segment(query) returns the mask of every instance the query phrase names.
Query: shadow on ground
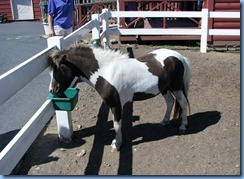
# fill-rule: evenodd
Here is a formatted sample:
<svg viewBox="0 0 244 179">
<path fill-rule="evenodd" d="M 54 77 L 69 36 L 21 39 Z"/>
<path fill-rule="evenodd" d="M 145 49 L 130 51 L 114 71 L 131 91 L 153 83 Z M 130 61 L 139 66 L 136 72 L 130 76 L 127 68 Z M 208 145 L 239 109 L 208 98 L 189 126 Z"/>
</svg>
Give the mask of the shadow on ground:
<svg viewBox="0 0 244 179">
<path fill-rule="evenodd" d="M 18 129 L 11 131 L 0 135 L 0 153 L 8 144 L 15 136 L 20 130 Z"/>
<path fill-rule="evenodd" d="M 138 120 L 138 116 L 133 116 L 133 103 L 129 103 L 124 107 L 122 132 L 123 134 L 123 143 L 122 147 L 120 151 L 120 157 L 118 171 L 118 175 L 132 175 L 132 162 L 133 156 L 132 151 L 132 146 L 135 145 L 146 142 L 150 142 L 164 139 L 168 137 L 179 135 L 178 132 L 179 127 L 174 120 L 167 126 L 163 126 L 157 123 L 149 123 L 141 124 L 134 126 L 132 125 L 133 121 Z M 97 124 L 94 127 L 76 132 L 75 134 L 77 139 L 81 139 L 86 136 L 90 135 L 94 135 L 94 140 L 93 147 L 90 154 L 88 163 L 84 175 L 98 175 L 99 171 L 102 161 L 104 150 L 105 145 L 109 145 L 113 139 L 115 135 L 114 131 L 112 128 L 113 126 L 112 121 L 108 122 L 108 115 L 109 111 L 108 107 L 103 103 L 99 112 Z M 185 135 L 194 134 L 202 131 L 208 127 L 215 124 L 220 120 L 221 116 L 220 112 L 216 111 L 209 111 L 195 114 L 188 117 L 188 128 Z M 133 141 L 141 137 L 141 140 Z"/>
<path fill-rule="evenodd" d="M 86 142 L 83 138 L 94 135 L 93 146 L 89 155 L 89 160 L 85 170 L 84 175 L 98 175 L 102 162 L 105 146 L 110 144 L 115 136 L 112 121 L 108 121 L 109 109 L 103 102 L 99 110 L 98 119 L 96 125 L 91 127 L 79 130 L 74 132 L 74 137 L 72 142 L 68 144 L 62 143 L 57 140 L 57 135 L 49 134 L 41 138 L 37 150 L 33 147 L 28 153 L 27 161 L 25 165 L 25 170 L 18 168 L 14 170 L 14 174 L 22 175 L 26 175 L 32 166 L 59 160 L 58 158 L 49 156 L 54 150 L 61 148 L 68 149 L 82 146 Z M 133 153 L 132 146 L 142 143 L 160 140 L 170 137 L 179 135 L 178 133 L 179 125 L 176 126 L 177 120 L 173 120 L 169 125 L 163 126 L 157 123 L 146 123 L 133 126 L 133 121 L 139 120 L 137 116 L 133 116 L 133 103 L 129 103 L 124 106 L 122 131 L 123 135 L 123 144 L 120 151 L 120 158 L 118 168 L 118 175 L 132 175 L 132 167 Z M 217 123 L 221 117 L 221 113 L 217 111 L 208 111 L 206 112 L 198 113 L 188 116 L 188 127 L 185 135 L 194 134 L 202 131 L 208 127 Z M 40 147 L 45 147 L 45 150 L 41 150 Z"/>
</svg>

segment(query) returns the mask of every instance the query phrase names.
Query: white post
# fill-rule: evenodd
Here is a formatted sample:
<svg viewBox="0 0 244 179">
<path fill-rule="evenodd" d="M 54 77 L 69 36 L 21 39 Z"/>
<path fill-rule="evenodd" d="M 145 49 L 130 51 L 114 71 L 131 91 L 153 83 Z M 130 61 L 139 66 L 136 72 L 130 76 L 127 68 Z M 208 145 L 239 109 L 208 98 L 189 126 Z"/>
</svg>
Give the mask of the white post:
<svg viewBox="0 0 244 179">
<path fill-rule="evenodd" d="M 69 111 L 56 110 L 56 118 L 57 122 L 58 134 L 60 141 L 67 143 L 72 141 L 73 133 L 72 120 L 71 116 L 71 112 Z M 48 47 L 54 46 L 55 45 L 57 46 L 57 50 L 62 50 L 62 46 L 63 38 L 62 36 L 55 36 L 47 39 Z"/>
<path fill-rule="evenodd" d="M 63 37 L 61 36 L 55 36 L 51 37 L 47 39 L 47 43 L 48 47 L 57 46 L 57 50 L 61 50 L 62 48 L 62 43 Z"/>
<path fill-rule="evenodd" d="M 202 53 L 206 53 L 207 51 L 207 45 L 208 29 L 208 23 L 209 13 L 208 9 L 203 8 L 202 11 L 201 29 L 202 30 L 201 37 L 200 52 Z"/>
<path fill-rule="evenodd" d="M 100 23 L 99 14 L 92 14 L 92 20 L 93 20 L 95 24 L 94 23 L 94 28 L 92 30 L 92 40 L 100 39 Z"/>
<path fill-rule="evenodd" d="M 117 2 L 117 12 L 121 11 L 120 10 L 120 5 L 119 0 L 117 0 L 116 4 Z M 120 28 L 120 19 L 121 18 L 117 17 L 117 28 Z"/>
<path fill-rule="evenodd" d="M 68 143 L 72 141 L 73 134 L 73 130 L 72 121 L 71 112 L 69 111 L 56 110 L 56 116 L 58 131 L 59 140 L 62 142 Z"/>
<path fill-rule="evenodd" d="M 105 35 L 103 39 L 104 44 L 104 48 L 108 48 L 110 45 L 109 36 L 107 32 L 107 30 L 109 27 L 109 23 L 108 14 L 106 13 L 104 19 L 102 21 L 103 31 L 105 31 Z M 104 9 L 103 8 L 102 13 L 106 12 L 108 12 L 108 9 Z"/>
</svg>

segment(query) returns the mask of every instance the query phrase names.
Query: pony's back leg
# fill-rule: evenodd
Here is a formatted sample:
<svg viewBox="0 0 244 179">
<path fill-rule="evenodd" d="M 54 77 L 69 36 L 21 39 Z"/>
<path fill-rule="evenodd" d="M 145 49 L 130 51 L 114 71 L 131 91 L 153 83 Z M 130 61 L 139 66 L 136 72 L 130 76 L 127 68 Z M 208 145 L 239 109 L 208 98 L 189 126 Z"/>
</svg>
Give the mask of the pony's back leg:
<svg viewBox="0 0 244 179">
<path fill-rule="evenodd" d="M 174 98 L 172 94 L 168 89 L 165 95 L 163 92 L 162 94 L 166 102 L 166 104 L 167 106 L 165 115 L 163 119 L 160 123 L 160 124 L 165 125 L 167 125 L 169 122 L 171 113 L 174 103 Z"/>
<path fill-rule="evenodd" d="M 179 133 L 183 134 L 184 132 L 185 134 L 187 123 L 188 125 L 187 118 L 187 107 L 188 103 L 186 97 L 183 92 L 184 91 L 180 90 L 178 91 L 174 91 L 173 94 L 178 102 L 179 102 L 180 106 L 182 110 L 182 120 L 181 124 L 179 128 Z"/>
</svg>

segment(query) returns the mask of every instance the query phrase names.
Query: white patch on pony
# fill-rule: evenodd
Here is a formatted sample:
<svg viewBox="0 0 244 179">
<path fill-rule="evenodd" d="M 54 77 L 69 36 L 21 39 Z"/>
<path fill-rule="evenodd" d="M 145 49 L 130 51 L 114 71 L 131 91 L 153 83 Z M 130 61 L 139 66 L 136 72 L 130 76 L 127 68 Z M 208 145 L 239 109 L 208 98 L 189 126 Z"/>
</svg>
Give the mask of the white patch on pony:
<svg viewBox="0 0 244 179">
<path fill-rule="evenodd" d="M 112 125 L 114 125 L 114 129 L 117 131 L 120 131 L 121 129 L 122 124 L 122 120 L 121 120 L 118 122 L 114 120 L 114 124 Z"/>
<path fill-rule="evenodd" d="M 184 85 L 186 90 L 187 88 L 188 90 L 190 75 L 190 64 L 188 58 L 175 51 L 168 49 L 159 49 L 155 50 L 149 53 L 154 54 L 156 54 L 155 58 L 162 64 L 163 67 L 164 65 L 164 61 L 167 57 L 172 56 L 176 57 L 177 58 L 181 61 L 184 66 Z M 187 94 L 187 90 L 186 91 L 186 96 Z"/>
<path fill-rule="evenodd" d="M 53 83 L 54 78 L 53 77 L 53 70 L 50 66 L 48 67 L 49 73 L 51 78 L 49 86 L 49 91 L 50 93 L 53 89 L 54 88 Z"/>
<path fill-rule="evenodd" d="M 159 49 L 155 50 L 149 53 L 152 54 L 156 54 L 155 58 L 162 64 L 163 67 L 164 65 L 164 60 L 170 56 L 174 56 L 175 57 L 182 61 L 184 61 L 184 57 L 179 53 L 175 51 L 168 49 Z"/>
<path fill-rule="evenodd" d="M 107 80 L 109 83 L 115 87 L 120 95 L 120 99 L 122 107 L 126 102 L 133 100 L 134 93 L 141 92 L 156 95 L 159 93 L 158 84 L 158 77 L 154 75 L 148 71 L 148 66 L 144 63 L 140 62 L 135 59 L 128 58 L 128 55 L 124 55 L 117 51 L 117 52 L 111 50 L 93 49 L 94 55 L 98 61 L 99 67 L 98 71 L 91 75 L 90 79 L 91 83 L 95 86 L 98 78 L 100 76 Z"/>
<path fill-rule="evenodd" d="M 111 146 L 112 148 L 117 150 L 118 151 L 122 143 L 122 134 L 121 130 L 122 124 L 122 120 L 121 120 L 118 122 L 114 120 L 113 119 L 114 130 L 115 128 L 116 136 L 114 140 L 113 139 Z"/>
</svg>

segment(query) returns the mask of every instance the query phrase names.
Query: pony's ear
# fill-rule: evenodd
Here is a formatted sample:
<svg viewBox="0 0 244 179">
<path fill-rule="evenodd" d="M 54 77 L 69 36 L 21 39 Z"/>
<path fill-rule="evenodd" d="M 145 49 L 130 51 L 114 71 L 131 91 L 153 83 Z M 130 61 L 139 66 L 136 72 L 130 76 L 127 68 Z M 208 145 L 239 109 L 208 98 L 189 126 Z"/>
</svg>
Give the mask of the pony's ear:
<svg viewBox="0 0 244 179">
<path fill-rule="evenodd" d="M 66 54 L 62 54 L 60 57 L 60 64 L 64 63 L 65 62 L 67 58 Z"/>
<path fill-rule="evenodd" d="M 49 55 L 49 58 L 52 60 L 58 58 L 60 55 L 60 51 L 56 50 L 52 50 Z"/>
<path fill-rule="evenodd" d="M 61 54 L 60 51 L 54 50 L 53 51 L 49 56 L 49 65 L 53 66 L 51 67 L 56 66 L 58 68 L 60 68 L 60 65 L 66 62 L 67 56 L 66 54 Z"/>
</svg>

